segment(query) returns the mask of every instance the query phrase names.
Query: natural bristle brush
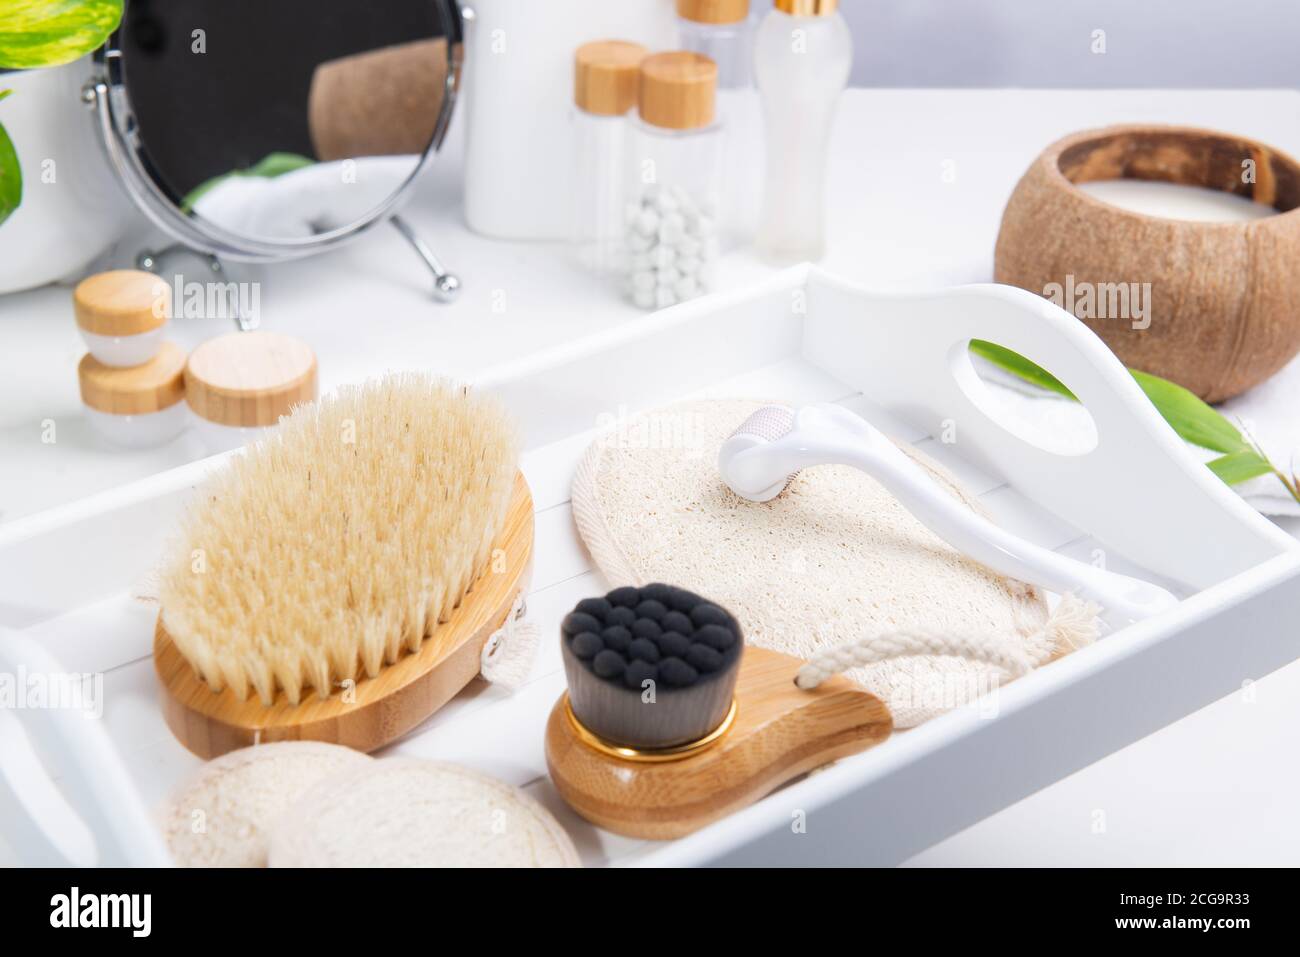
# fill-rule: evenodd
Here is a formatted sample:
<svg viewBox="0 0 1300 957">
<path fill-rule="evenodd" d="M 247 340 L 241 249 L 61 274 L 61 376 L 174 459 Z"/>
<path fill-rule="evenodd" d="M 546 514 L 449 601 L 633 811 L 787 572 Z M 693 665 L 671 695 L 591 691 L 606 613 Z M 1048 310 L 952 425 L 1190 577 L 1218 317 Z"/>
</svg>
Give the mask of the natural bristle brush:
<svg viewBox="0 0 1300 957">
<path fill-rule="evenodd" d="M 778 404 L 762 407 L 745 420 L 724 443 L 719 451 L 718 466 L 723 481 L 740 497 L 762 503 L 779 495 L 800 469 L 836 463 L 861 469 L 883 485 L 915 518 L 964 555 L 1004 575 L 1063 594 L 1072 593 L 1099 604 L 1113 625 L 1144 619 L 1177 605 L 1176 596 L 1152 583 L 1069 559 L 1018 537 L 964 506 L 940 487 L 920 467 L 883 434 L 853 412 L 832 404 L 813 404 L 795 410 Z"/>
<path fill-rule="evenodd" d="M 532 547 L 532 503 L 519 469 L 514 425 L 499 401 L 454 384 L 419 375 L 402 375 L 357 386 L 296 409 L 272 434 L 229 462 L 200 492 L 159 572 L 155 665 L 166 690 L 167 721 L 182 743 L 205 758 L 252 743 L 300 738 L 331 741 L 370 751 L 419 723 L 478 673 L 483 644 L 504 623 L 525 583 Z"/>
</svg>

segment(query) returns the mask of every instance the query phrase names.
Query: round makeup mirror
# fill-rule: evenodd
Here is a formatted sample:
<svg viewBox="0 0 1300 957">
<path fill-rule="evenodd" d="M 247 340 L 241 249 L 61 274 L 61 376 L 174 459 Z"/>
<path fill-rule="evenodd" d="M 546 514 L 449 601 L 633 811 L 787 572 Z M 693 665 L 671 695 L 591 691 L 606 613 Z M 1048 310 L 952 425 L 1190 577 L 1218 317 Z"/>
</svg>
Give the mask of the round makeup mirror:
<svg viewBox="0 0 1300 957">
<path fill-rule="evenodd" d="M 459 284 L 407 224 L 395 215 L 418 175 L 432 162 L 444 138 L 454 104 L 461 65 L 462 17 L 456 0 L 204 0 L 128 0 L 120 27 L 100 52 L 101 74 L 86 87 L 85 98 L 94 105 L 109 157 L 135 203 L 155 224 L 185 246 L 219 258 L 265 262 L 309 255 L 351 240 L 379 222 L 392 221 L 433 273 L 437 298 L 454 297 Z"/>
</svg>

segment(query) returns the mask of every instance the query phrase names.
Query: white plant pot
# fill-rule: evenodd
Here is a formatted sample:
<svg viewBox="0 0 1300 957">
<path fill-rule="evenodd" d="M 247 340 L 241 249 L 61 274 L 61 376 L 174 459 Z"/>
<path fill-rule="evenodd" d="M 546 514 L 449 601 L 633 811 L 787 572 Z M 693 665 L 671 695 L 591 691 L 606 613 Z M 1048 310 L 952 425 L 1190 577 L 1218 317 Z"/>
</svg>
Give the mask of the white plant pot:
<svg viewBox="0 0 1300 957">
<path fill-rule="evenodd" d="M 80 89 L 92 74 L 91 59 L 87 57 L 60 67 L 0 74 L 0 90 L 11 89 L 12 94 L 0 102 L 0 120 L 15 145 L 23 178 L 22 203 L 0 226 L 0 293 L 9 293 L 76 276 L 135 222 L 129 200 L 113 174 L 95 128 L 95 114 L 80 101 Z"/>
</svg>

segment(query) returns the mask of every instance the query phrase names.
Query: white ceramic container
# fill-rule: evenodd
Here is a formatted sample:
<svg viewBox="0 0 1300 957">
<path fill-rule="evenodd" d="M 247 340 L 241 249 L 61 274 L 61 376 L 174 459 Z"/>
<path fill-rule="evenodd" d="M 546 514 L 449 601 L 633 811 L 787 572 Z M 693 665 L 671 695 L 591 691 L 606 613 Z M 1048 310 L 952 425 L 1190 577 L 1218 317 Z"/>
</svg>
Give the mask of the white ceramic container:
<svg viewBox="0 0 1300 957">
<path fill-rule="evenodd" d="M 60 67 L 7 73 L 0 77 L 0 88 L 14 91 L 0 105 L 0 120 L 15 145 L 23 178 L 22 204 L 0 227 L 0 294 L 31 288 L 62 279 L 74 278 L 139 220 L 109 164 L 94 125 L 94 114 L 81 102 L 81 89 L 92 73 L 90 56 Z"/>
</svg>

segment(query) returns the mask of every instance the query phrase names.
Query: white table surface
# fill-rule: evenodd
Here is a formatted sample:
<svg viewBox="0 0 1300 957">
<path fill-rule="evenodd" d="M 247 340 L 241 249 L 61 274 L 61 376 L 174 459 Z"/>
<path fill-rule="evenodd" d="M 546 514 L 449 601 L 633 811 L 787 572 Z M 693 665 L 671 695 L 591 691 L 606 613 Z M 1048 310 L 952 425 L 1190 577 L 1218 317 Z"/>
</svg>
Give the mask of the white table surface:
<svg viewBox="0 0 1300 957">
<path fill-rule="evenodd" d="M 1003 205 L 1020 174 L 1044 145 L 1069 131 L 1112 123 L 1142 121 L 1191 124 L 1246 134 L 1300 155 L 1300 93 L 1289 91 L 852 91 L 844 97 L 832 143 L 828 269 L 883 289 L 922 288 L 991 280 L 993 247 Z M 418 189 L 407 216 L 464 282 L 463 296 L 451 307 L 429 301 L 427 273 L 389 228 L 328 256 L 270 267 L 231 266 L 229 278 L 260 281 L 263 326 L 305 338 L 319 355 L 323 389 L 397 368 L 429 369 L 465 376 L 561 342 L 644 318 L 606 286 L 577 271 L 560 245 L 497 242 L 467 231 L 459 209 L 460 140 L 454 123 L 448 148 Z M 1291 811 L 1300 795 L 1300 768 L 1289 758 L 1300 750 L 1300 668 L 1297 663 L 997 814 L 915 857 L 914 864 L 1254 865 L 1300 862 L 1300 822 Z M 48 287 L 0 299 L 0 523 L 190 461 L 203 453 L 191 436 L 158 450 L 125 453 L 99 443 L 82 419 L 74 366 L 84 350 L 74 327 L 68 288 Z M 771 271 L 745 250 L 725 255 L 718 268 L 720 288 L 737 288 Z M 172 336 L 187 347 L 229 328 L 222 320 L 178 320 Z M 49 420 L 55 424 L 55 442 L 43 442 Z"/>
</svg>

